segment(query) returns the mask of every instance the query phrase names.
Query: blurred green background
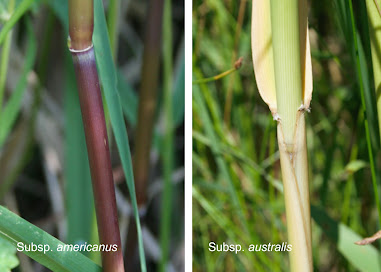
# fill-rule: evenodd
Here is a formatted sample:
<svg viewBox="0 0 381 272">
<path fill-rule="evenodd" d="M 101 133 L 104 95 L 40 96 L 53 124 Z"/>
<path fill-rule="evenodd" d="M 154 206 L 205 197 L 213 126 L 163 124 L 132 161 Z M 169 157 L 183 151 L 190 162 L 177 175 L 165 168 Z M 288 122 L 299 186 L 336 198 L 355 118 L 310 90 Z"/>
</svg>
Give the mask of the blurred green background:
<svg viewBox="0 0 381 272">
<path fill-rule="evenodd" d="M 62 241 L 69 244 L 98 243 L 95 217 L 87 153 L 72 61 L 67 45 L 68 9 L 66 0 L 0 0 L 0 204 Z M 163 30 L 170 35 L 169 45 L 154 44 L 158 49 L 159 59 L 158 80 L 155 90 L 158 94 L 153 106 L 154 110 L 152 145 L 146 158 L 149 162 L 147 190 L 147 201 L 140 211 L 148 272 L 159 270 L 160 262 L 176 271 L 183 269 L 184 259 L 184 213 L 183 209 L 184 151 L 184 1 L 170 1 L 169 12 L 163 17 L 169 22 Z M 117 126 L 127 128 L 129 139 L 124 145 L 130 145 L 134 162 L 137 124 L 137 110 L 141 83 L 145 80 L 141 74 L 143 60 L 149 1 L 97 1 L 104 6 L 110 36 L 99 34 L 97 24 L 100 20 L 96 9 L 96 36 L 107 44 L 110 38 L 117 76 L 118 100 L 122 107 L 124 118 Z M 107 107 L 105 107 L 107 125 L 109 130 L 110 146 L 123 250 L 127 253 L 127 248 L 132 248 L 132 256 L 125 256 L 131 271 L 139 271 L 138 255 L 135 241 L 126 238 L 133 221 L 133 209 L 120 158 L 129 154 L 121 154 L 114 138 Z M 19 252 L 15 260 L 15 248 L 6 243 L 0 236 L 0 272 L 12 268 L 16 271 L 48 271 L 42 266 Z M 88 257 L 100 264 L 100 253 L 89 253 Z M 165 162 L 169 145 L 173 155 L 173 163 Z M 163 63 L 169 63 L 172 68 L 168 74 L 164 73 Z M 162 193 L 169 188 L 168 200 L 164 201 Z M 168 260 L 162 261 L 163 250 L 167 252 Z M 169 132 L 173 141 L 165 143 Z M 156 32 L 162 32 L 162 26 L 158 23 Z M 171 105 L 164 101 L 169 93 Z M 163 227 L 169 235 L 162 237 Z M 107 58 L 107 52 L 101 52 L 101 57 Z M 107 69 L 111 67 L 97 67 L 99 71 Z M 169 81 L 170 88 L 163 83 Z M 171 122 L 167 122 L 169 113 Z M 166 168 L 167 176 L 163 175 Z"/>
<path fill-rule="evenodd" d="M 243 66 L 230 75 L 206 84 L 193 84 L 193 265 L 195 271 L 289 271 L 288 255 L 284 252 L 212 252 L 208 250 L 208 242 L 239 244 L 245 247 L 251 244 L 280 244 L 287 241 L 287 234 L 284 202 L 276 134 L 276 125 L 267 106 L 260 97 L 256 86 L 251 57 L 251 1 L 211 0 L 202 1 L 194 0 L 193 5 L 193 64 L 193 81 L 214 76 L 232 68 L 239 57 L 243 57 Z M 351 1 L 309 1 L 309 29 L 312 57 L 314 89 L 310 113 L 306 114 L 308 155 L 309 159 L 310 194 L 312 209 L 312 230 L 314 271 L 380 271 L 379 243 L 361 247 L 353 244 L 359 239 L 373 235 L 380 228 L 371 173 L 364 124 L 367 115 L 370 131 L 370 140 L 377 169 L 376 180 L 380 185 L 379 141 L 366 10 L 364 1 L 353 1 L 353 14 L 351 10 Z M 367 114 L 362 111 L 360 91 L 364 89 Z"/>
</svg>

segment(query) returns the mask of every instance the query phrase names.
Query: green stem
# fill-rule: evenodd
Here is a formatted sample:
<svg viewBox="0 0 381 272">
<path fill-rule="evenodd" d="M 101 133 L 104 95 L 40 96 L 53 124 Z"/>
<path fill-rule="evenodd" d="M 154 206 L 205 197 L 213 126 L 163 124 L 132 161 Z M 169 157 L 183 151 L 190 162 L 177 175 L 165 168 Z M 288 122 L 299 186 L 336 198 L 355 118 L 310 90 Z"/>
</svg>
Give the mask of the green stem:
<svg viewBox="0 0 381 272">
<path fill-rule="evenodd" d="M 277 109 L 280 118 L 286 143 L 290 151 L 292 149 L 296 121 L 296 114 L 298 109 L 302 103 L 302 89 L 301 82 L 299 32 L 298 0 L 275 0 L 271 2 L 271 19 L 273 38 L 272 42 L 274 55 L 274 63 L 276 86 Z"/>
<path fill-rule="evenodd" d="M 162 197 L 162 210 L 161 212 L 162 216 L 160 228 L 160 242 L 162 253 L 162 257 L 160 263 L 160 271 L 162 272 L 167 271 L 166 267 L 168 263 L 170 239 L 172 204 L 172 192 L 171 177 L 173 166 L 173 138 L 174 130 L 173 125 L 172 102 L 172 62 L 172 31 L 171 0 L 165 0 L 164 4 L 163 21 L 163 73 L 164 71 L 163 79 L 164 101 L 165 131 L 162 157 L 163 155 L 163 163 L 164 185 Z"/>
<path fill-rule="evenodd" d="M 234 72 L 240 68 L 242 64 L 242 58 L 238 59 L 240 60 L 237 60 L 233 68 L 230 69 L 222 73 L 212 77 L 195 80 L 191 83 L 194 84 L 201 84 L 210 82 L 218 80 Z"/>
<path fill-rule="evenodd" d="M 0 68 L 0 114 L 1 114 L 3 102 L 3 99 L 5 91 L 5 86 L 6 80 L 7 70 L 9 59 L 10 48 L 12 37 L 12 31 L 9 31 L 9 33 L 7 33 L 1 53 Z M 15 0 L 10 0 L 8 6 L 8 13 L 12 15 L 14 8 L 15 4 Z"/>
<path fill-rule="evenodd" d="M 8 33 L 24 14 L 31 6 L 34 3 L 40 1 L 38 0 L 23 0 L 22 2 L 17 5 L 17 9 L 12 14 L 10 19 L 3 25 L 0 31 L 0 46 L 1 46 L 7 36 Z"/>
<path fill-rule="evenodd" d="M 150 170 L 150 157 L 152 140 L 156 115 L 156 111 L 158 87 L 159 71 L 161 47 L 161 38 L 162 34 L 163 0 L 151 0 L 149 4 L 147 16 L 148 21 L 146 26 L 145 33 L 143 61 L 141 76 L 142 80 L 140 86 L 138 112 L 138 119 L 135 138 L 134 174 L 137 202 L 143 221 L 145 215 L 147 196 L 148 179 Z M 132 221 L 129 226 L 127 237 L 127 249 L 125 253 L 125 261 L 127 270 L 133 269 L 136 245 L 137 241 L 136 232 L 136 224 Z"/>
<path fill-rule="evenodd" d="M 366 117 L 364 121 L 368 152 L 370 163 L 372 182 L 375 200 L 377 208 L 379 224 L 381 225 L 381 204 L 379 198 L 379 192 L 378 188 L 376 170 L 372 146 L 368 118 Z M 358 56 L 359 48 L 356 32 L 352 2 L 348 0 L 348 3 L 350 11 L 352 32 L 353 39 L 356 56 L 356 66 L 359 82 L 360 91 L 361 97 L 362 108 L 364 112 L 364 116 L 367 116 L 366 112 L 367 113 L 365 97 L 365 93 L 363 85 L 363 81 L 360 61 Z M 372 51 L 373 68 L 376 87 L 377 102 L 378 114 L 378 119 L 381 123 L 381 102 L 380 95 L 378 89 L 379 87 L 377 82 L 381 80 L 381 73 L 379 61 L 373 59 L 379 57 L 377 53 L 380 47 L 376 50 L 375 43 L 378 38 L 375 37 L 376 32 L 371 29 L 370 34 L 371 43 Z M 370 21 L 370 28 L 374 27 L 372 20 L 376 19 L 375 16 L 379 16 L 376 7 L 374 12 L 369 8 L 371 4 L 367 1 L 368 16 Z M 375 11 L 378 14 L 374 14 Z"/>
<path fill-rule="evenodd" d="M 144 45 L 144 49 L 142 71 L 142 81 L 139 95 L 138 118 L 136 133 L 135 158 L 134 163 L 135 184 L 137 197 L 138 206 L 144 205 L 146 201 L 147 182 L 149 170 L 149 161 L 153 130 L 156 112 L 158 82 L 160 59 L 160 53 L 161 47 L 157 45 L 161 43 L 163 8 L 163 0 L 151 0 L 148 12 L 148 21 Z M 171 79 L 170 74 L 168 79 L 164 84 L 164 90 L 169 91 L 171 87 L 168 83 Z M 167 70 L 172 67 L 164 69 L 167 77 Z M 164 62 L 168 61 L 165 57 Z"/>
<path fill-rule="evenodd" d="M 278 140 L 283 183 L 284 183 L 284 194 L 286 207 L 288 238 L 292 248 L 290 255 L 290 263 L 291 271 L 312 271 L 312 258 L 309 192 L 308 177 L 308 166 L 306 142 L 304 112 L 299 110 L 302 103 L 302 85 L 300 51 L 300 40 L 299 25 L 300 21 L 299 14 L 299 0 L 272 0 L 271 5 L 271 18 L 272 40 L 274 56 L 274 66 L 276 89 L 277 112 L 279 116 L 278 125 Z"/>
</svg>

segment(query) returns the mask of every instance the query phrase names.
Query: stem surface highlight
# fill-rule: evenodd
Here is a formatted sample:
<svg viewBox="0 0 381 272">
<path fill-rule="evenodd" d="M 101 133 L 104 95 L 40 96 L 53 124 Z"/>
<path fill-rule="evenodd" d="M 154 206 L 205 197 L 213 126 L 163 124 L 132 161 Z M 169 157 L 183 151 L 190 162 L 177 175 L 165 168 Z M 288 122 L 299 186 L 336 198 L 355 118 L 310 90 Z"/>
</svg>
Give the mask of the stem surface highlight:
<svg viewBox="0 0 381 272">
<path fill-rule="evenodd" d="M 92 43 L 93 27 L 94 23 L 93 18 L 93 0 L 87 0 L 79 1 L 69 0 L 69 27 L 70 41 L 69 48 L 72 55 L 78 87 L 80 103 L 90 167 L 93 189 L 100 244 L 105 245 L 109 250 L 102 250 L 102 262 L 103 270 L 107 272 L 123 272 L 124 268 L 122 251 L 114 186 L 105 120 L 103 105 L 94 51 Z M 117 246 L 116 252 L 115 245 Z"/>
<path fill-rule="evenodd" d="M 303 96 L 301 64 L 299 5 L 299 0 L 273 0 L 271 4 L 271 18 L 272 40 L 274 55 L 274 68 L 276 88 L 277 112 L 279 116 L 278 123 L 278 139 L 286 208 L 288 236 L 292 249 L 290 256 L 291 271 L 312 271 L 312 258 L 309 192 L 308 179 L 308 166 L 304 117 Z"/>
<path fill-rule="evenodd" d="M 72 54 L 79 92 L 79 97 L 86 140 L 92 180 L 100 244 L 111 245 L 117 245 L 118 248 L 116 252 L 110 251 L 102 251 L 102 264 L 105 271 L 124 271 L 123 263 L 123 259 L 118 222 L 118 216 L 116 206 L 115 192 L 113 180 L 108 142 L 104 113 L 94 53 L 93 47 L 83 52 L 71 52 Z"/>
</svg>

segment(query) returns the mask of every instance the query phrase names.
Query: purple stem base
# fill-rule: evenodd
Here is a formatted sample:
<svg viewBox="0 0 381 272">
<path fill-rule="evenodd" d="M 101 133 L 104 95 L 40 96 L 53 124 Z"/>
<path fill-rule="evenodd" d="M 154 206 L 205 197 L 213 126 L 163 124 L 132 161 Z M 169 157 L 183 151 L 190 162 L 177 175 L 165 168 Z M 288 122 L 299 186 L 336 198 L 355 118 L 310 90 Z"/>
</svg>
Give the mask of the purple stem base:
<svg viewBox="0 0 381 272">
<path fill-rule="evenodd" d="M 107 245 L 116 245 L 118 250 L 102 251 L 102 264 L 104 271 L 117 272 L 124 271 L 123 260 L 119 228 L 114 186 L 105 120 L 101 94 L 93 47 L 80 51 L 71 50 L 76 76 L 79 93 L 79 97 L 86 140 L 92 180 L 98 229 L 100 243 Z"/>
</svg>

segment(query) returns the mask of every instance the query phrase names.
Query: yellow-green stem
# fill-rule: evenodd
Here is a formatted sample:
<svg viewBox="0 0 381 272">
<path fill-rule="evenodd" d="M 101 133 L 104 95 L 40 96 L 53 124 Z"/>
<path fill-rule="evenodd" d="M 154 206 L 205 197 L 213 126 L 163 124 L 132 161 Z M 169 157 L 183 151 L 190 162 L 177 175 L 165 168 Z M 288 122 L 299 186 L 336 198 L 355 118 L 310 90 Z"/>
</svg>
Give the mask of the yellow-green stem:
<svg viewBox="0 0 381 272">
<path fill-rule="evenodd" d="M 271 8 L 272 42 L 273 46 L 277 104 L 278 113 L 283 129 L 285 140 L 289 150 L 292 150 L 293 141 L 296 122 L 296 113 L 302 102 L 302 84 L 300 66 L 299 24 L 298 7 L 298 0 L 271 0 Z"/>
<path fill-rule="evenodd" d="M 379 10 L 380 4 L 377 5 L 377 0 L 366 0 L 367 12 L 368 14 L 369 30 L 371 46 L 372 62 L 373 66 L 374 82 L 376 94 L 377 108 L 378 114 L 378 118 L 380 133 L 381 137 L 381 16 Z"/>
<path fill-rule="evenodd" d="M 69 0 L 69 29 L 70 43 L 69 48 L 76 50 L 82 50 L 88 48 L 92 46 L 92 40 L 94 21 L 94 15 L 93 0 L 80 0 L 82 1 L 74 0 Z"/>
<path fill-rule="evenodd" d="M 381 138 L 381 58 L 381 33 L 380 29 L 381 25 L 381 21 L 380 6 L 377 0 L 372 1 L 368 0 L 366 2 L 368 17 L 369 33 L 370 35 L 371 51 L 373 68 L 374 80 L 376 95 L 377 107 L 380 136 Z M 377 207 L 379 218 L 379 224 L 381 224 L 381 207 L 379 199 L 380 198 L 379 193 L 375 172 L 372 155 L 372 148 L 368 146 L 370 162 L 371 162 L 372 177 L 373 186 L 375 197 L 375 202 L 377 203 Z M 365 122 L 365 127 L 368 128 L 368 119 Z M 353 27 L 354 30 L 354 25 L 352 23 Z"/>
<path fill-rule="evenodd" d="M 12 31 L 10 31 L 7 35 L 1 51 L 0 68 L 0 115 L 2 109 L 4 93 L 5 91 L 5 86 L 7 71 L 8 62 L 9 58 L 10 48 L 12 37 Z M 15 4 L 15 0 L 10 0 L 8 6 L 8 13 L 12 15 L 14 8 Z"/>
<path fill-rule="evenodd" d="M 278 138 L 286 207 L 288 236 L 292 249 L 290 256 L 291 271 L 312 271 L 311 233 L 310 220 L 310 211 L 308 181 L 308 168 L 305 130 L 304 109 L 300 108 L 303 102 L 303 95 L 301 71 L 299 27 L 299 0 L 271 0 L 271 18 L 272 40 L 274 56 L 274 65 L 278 121 Z"/>
</svg>

